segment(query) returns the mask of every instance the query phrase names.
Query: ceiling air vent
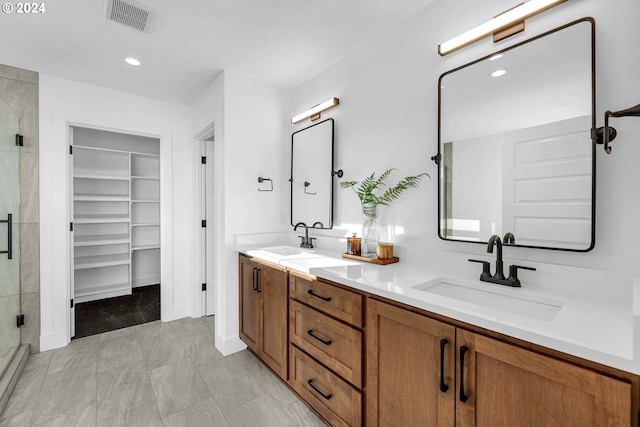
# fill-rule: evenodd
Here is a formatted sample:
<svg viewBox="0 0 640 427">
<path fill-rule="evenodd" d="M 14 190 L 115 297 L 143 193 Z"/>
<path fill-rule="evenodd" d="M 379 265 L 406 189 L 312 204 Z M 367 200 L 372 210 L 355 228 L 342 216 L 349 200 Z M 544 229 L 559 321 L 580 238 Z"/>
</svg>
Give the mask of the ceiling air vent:
<svg viewBox="0 0 640 427">
<path fill-rule="evenodd" d="M 120 23 L 134 29 L 144 32 L 148 32 L 154 17 L 154 13 L 152 9 L 135 1 L 129 0 L 107 0 L 106 5 L 106 15 L 107 19 Z"/>
</svg>

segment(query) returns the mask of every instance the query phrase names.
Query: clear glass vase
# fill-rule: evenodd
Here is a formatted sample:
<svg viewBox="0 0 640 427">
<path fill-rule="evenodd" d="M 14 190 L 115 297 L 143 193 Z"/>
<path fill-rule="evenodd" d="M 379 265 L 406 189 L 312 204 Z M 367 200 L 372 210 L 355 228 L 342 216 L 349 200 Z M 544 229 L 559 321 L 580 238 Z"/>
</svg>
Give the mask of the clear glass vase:
<svg viewBox="0 0 640 427">
<path fill-rule="evenodd" d="M 376 251 L 379 238 L 379 230 L 377 222 L 378 212 L 378 205 L 374 204 L 362 204 L 362 212 L 364 220 L 362 231 L 362 246 L 361 248 L 363 256 L 374 254 L 376 254 Z"/>
</svg>

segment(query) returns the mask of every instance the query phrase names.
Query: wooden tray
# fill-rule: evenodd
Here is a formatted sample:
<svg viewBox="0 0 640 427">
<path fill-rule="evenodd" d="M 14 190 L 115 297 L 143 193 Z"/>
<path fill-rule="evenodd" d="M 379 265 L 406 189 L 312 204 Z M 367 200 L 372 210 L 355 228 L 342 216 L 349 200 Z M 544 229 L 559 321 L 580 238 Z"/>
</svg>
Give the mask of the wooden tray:
<svg viewBox="0 0 640 427">
<path fill-rule="evenodd" d="M 345 253 L 342 253 L 342 257 L 356 260 L 375 264 L 384 265 L 395 263 L 399 261 L 399 257 L 394 257 L 389 259 L 383 260 L 379 259 L 374 255 L 370 257 L 353 255 Z"/>
</svg>

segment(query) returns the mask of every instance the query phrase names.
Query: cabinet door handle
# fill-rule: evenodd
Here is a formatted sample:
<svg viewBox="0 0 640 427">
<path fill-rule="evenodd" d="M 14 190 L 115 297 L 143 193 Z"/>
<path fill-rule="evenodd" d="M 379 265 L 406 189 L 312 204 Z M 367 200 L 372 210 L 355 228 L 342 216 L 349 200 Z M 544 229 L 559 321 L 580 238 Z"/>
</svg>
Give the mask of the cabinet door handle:
<svg viewBox="0 0 640 427">
<path fill-rule="evenodd" d="M 330 297 L 324 297 L 314 293 L 312 289 L 309 289 L 307 293 L 312 296 L 320 299 L 327 302 L 331 301 L 333 299 Z"/>
<path fill-rule="evenodd" d="M 7 216 L 7 220 L 0 220 L 0 223 L 7 223 L 8 229 L 7 228 L 7 233 L 8 247 L 6 251 L 0 251 L 0 254 L 7 254 L 7 259 L 12 259 L 12 214 L 8 214 Z"/>
<path fill-rule="evenodd" d="M 259 270 L 255 267 L 253 268 L 253 272 L 252 283 L 253 291 L 257 291 L 257 270 Z"/>
<path fill-rule="evenodd" d="M 262 270 L 259 268 L 258 267 L 256 274 L 256 291 L 259 293 L 263 292 L 262 291 L 260 288 L 260 274 Z"/>
<path fill-rule="evenodd" d="M 469 348 L 463 345 L 460 349 L 460 387 L 459 400 L 463 403 L 467 402 L 469 396 L 465 394 L 464 379 L 464 363 L 465 355 Z"/>
<path fill-rule="evenodd" d="M 312 329 L 309 329 L 307 332 L 308 334 L 317 340 L 328 346 L 333 342 L 330 340 L 324 340 L 320 338 L 314 334 Z"/>
<path fill-rule="evenodd" d="M 444 368 L 445 348 L 449 340 L 445 339 L 441 339 L 440 342 L 440 391 L 444 393 L 448 392 L 449 386 L 445 384 Z"/>
<path fill-rule="evenodd" d="M 312 388 L 314 390 L 319 394 L 325 399 L 328 400 L 332 398 L 332 394 L 325 394 L 321 391 L 313 384 L 313 380 L 311 379 L 310 378 L 307 382 Z"/>
</svg>

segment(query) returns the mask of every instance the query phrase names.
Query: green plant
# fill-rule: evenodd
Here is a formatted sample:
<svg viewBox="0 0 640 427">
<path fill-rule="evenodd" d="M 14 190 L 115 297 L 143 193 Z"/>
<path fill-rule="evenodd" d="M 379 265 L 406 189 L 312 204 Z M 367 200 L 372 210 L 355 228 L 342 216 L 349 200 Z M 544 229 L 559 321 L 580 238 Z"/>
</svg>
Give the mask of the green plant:
<svg viewBox="0 0 640 427">
<path fill-rule="evenodd" d="M 426 173 L 422 173 L 415 176 L 409 176 L 404 178 L 394 186 L 389 188 L 380 196 L 373 192 L 386 185 L 386 181 L 395 169 L 393 168 L 385 170 L 377 179 L 374 173 L 367 177 L 362 182 L 354 181 L 344 181 L 339 183 L 342 189 L 351 188 L 357 195 L 362 205 L 383 205 L 388 206 L 394 201 L 398 199 L 403 192 L 411 188 L 417 188 L 420 184 L 423 177 L 431 177 Z"/>
</svg>

